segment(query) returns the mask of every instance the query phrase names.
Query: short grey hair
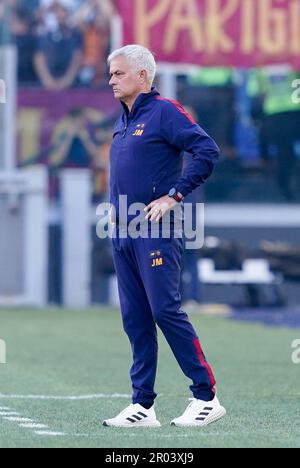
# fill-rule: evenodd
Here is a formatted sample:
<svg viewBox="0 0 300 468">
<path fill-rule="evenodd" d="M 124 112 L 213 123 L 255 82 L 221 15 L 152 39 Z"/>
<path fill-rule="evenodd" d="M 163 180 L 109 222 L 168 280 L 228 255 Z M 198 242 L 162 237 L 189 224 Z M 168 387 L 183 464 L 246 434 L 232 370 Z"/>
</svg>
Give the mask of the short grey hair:
<svg viewBox="0 0 300 468">
<path fill-rule="evenodd" d="M 112 61 L 116 58 L 120 56 L 124 56 L 128 61 L 137 73 L 142 70 L 146 70 L 148 75 L 149 84 L 152 85 L 155 78 L 157 67 L 156 62 L 154 56 L 149 49 L 139 45 L 128 45 L 111 53 L 108 58 L 108 64 L 110 65 Z"/>
</svg>

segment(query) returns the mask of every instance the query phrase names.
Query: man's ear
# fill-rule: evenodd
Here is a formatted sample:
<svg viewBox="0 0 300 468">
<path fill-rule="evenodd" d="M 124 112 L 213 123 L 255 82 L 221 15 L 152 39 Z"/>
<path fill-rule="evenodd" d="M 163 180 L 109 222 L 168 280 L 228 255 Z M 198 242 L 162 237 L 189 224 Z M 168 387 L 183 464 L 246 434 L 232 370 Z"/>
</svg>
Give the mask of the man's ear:
<svg viewBox="0 0 300 468">
<path fill-rule="evenodd" d="M 145 84 L 147 81 L 147 74 L 146 70 L 142 70 L 140 73 L 140 80 L 141 84 Z"/>
</svg>

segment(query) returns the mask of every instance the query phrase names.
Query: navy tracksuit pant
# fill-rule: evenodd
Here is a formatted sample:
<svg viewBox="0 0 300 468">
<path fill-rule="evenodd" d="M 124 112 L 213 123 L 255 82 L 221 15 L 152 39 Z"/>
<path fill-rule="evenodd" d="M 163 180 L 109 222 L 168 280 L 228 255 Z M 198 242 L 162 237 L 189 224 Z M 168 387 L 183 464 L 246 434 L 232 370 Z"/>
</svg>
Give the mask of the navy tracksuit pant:
<svg viewBox="0 0 300 468">
<path fill-rule="evenodd" d="M 118 280 L 118 285 L 124 329 L 128 336 L 131 344 L 133 355 L 133 365 L 131 369 L 131 377 L 133 389 L 133 403 L 138 403 L 146 407 L 152 406 L 157 395 L 154 391 L 158 357 L 157 329 L 156 324 L 161 329 L 185 375 L 192 380 L 193 384 L 190 388 L 195 398 L 209 402 L 214 396 L 213 389 L 216 383 L 212 371 L 203 354 L 198 337 L 185 312 L 181 310 L 180 282 L 181 270 L 181 263 L 184 241 L 176 238 L 165 239 L 141 238 L 133 239 L 129 237 L 122 240 L 118 234 L 113 240 L 113 257 Z"/>
</svg>

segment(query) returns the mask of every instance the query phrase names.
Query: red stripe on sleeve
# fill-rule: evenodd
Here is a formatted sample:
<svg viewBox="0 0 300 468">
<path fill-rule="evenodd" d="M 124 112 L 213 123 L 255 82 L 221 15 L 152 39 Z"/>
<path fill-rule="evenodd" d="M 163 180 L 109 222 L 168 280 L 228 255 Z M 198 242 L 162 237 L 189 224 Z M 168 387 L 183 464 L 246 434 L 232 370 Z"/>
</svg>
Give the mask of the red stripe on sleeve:
<svg viewBox="0 0 300 468">
<path fill-rule="evenodd" d="M 163 97 L 159 96 L 157 96 L 156 99 L 162 101 L 167 101 L 174 105 L 178 111 L 182 114 L 193 124 L 197 124 L 197 122 L 193 119 L 191 115 L 187 113 L 183 107 L 176 101 L 172 99 L 164 99 Z"/>
<path fill-rule="evenodd" d="M 177 110 L 187 117 L 187 118 L 192 124 L 196 124 L 197 122 L 192 118 L 190 114 L 188 114 L 182 106 L 176 101 L 171 99 L 166 99 L 175 106 Z"/>
</svg>

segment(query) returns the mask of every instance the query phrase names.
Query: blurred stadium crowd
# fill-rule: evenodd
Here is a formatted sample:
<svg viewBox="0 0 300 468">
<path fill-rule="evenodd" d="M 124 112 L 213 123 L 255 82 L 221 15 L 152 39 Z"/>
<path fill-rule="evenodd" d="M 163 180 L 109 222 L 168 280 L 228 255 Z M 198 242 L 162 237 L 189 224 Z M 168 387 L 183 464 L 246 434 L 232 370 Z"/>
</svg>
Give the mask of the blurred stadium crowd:
<svg viewBox="0 0 300 468">
<path fill-rule="evenodd" d="M 109 49 L 110 31 L 110 21 L 113 13 L 113 9 L 110 0 L 9 0 L 12 8 L 12 13 L 10 17 L 10 28 L 18 49 L 18 74 L 19 82 L 23 84 L 40 84 L 45 88 L 51 90 L 63 90 L 76 84 L 92 86 L 102 84 L 104 78 L 106 58 Z M 4 0 L 0 0 L 0 21 L 4 22 Z"/>
</svg>

